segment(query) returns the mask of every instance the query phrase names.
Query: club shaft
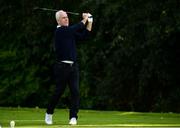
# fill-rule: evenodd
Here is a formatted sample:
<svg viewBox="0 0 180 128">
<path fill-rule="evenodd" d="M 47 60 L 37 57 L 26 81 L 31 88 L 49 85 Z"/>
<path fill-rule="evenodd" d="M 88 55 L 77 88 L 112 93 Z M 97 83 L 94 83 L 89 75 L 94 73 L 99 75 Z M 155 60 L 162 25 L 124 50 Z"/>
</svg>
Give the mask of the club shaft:
<svg viewBox="0 0 180 128">
<path fill-rule="evenodd" d="M 34 10 L 38 10 L 49 11 L 56 12 L 60 10 L 46 8 L 35 7 Z M 81 14 L 73 12 L 67 11 L 66 12 L 66 13 L 74 15 L 79 15 Z"/>
<path fill-rule="evenodd" d="M 50 11 L 57 12 L 59 10 L 45 8 L 38 8 L 45 11 Z"/>
<path fill-rule="evenodd" d="M 66 13 L 75 15 L 79 15 L 81 14 L 73 12 L 67 11 L 66 12 Z"/>
</svg>

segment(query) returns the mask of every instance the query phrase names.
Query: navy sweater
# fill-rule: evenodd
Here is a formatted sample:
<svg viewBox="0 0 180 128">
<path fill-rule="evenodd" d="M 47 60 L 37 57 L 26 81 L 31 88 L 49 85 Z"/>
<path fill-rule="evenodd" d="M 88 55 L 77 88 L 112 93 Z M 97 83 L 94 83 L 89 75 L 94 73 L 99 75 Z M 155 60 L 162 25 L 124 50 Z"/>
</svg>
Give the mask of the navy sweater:
<svg viewBox="0 0 180 128">
<path fill-rule="evenodd" d="M 80 23 L 70 26 L 62 26 L 57 28 L 55 32 L 55 53 L 58 61 L 69 60 L 76 62 L 77 55 L 76 50 L 76 44 L 77 40 L 83 40 L 87 38 L 89 34 L 89 32 L 85 27 L 85 26 L 81 21 Z"/>
</svg>

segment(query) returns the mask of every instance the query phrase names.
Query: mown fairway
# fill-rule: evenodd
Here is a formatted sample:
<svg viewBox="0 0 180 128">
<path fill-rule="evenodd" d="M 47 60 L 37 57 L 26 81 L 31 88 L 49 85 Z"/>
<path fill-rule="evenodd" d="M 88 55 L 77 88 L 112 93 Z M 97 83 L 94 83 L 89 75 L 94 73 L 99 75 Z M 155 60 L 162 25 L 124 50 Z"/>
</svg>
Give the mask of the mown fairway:
<svg viewBox="0 0 180 128">
<path fill-rule="evenodd" d="M 150 113 L 130 112 L 108 111 L 102 111 L 84 110 L 80 110 L 79 115 L 78 125 L 74 126 L 69 126 L 68 123 L 68 110 L 64 109 L 56 109 L 54 116 L 53 115 L 54 124 L 50 126 L 45 125 L 44 121 L 44 117 L 45 109 L 33 108 L 0 108 L 0 124 L 2 128 L 6 128 L 9 127 L 9 123 L 12 119 L 13 120 L 17 123 L 16 124 L 15 128 L 17 127 L 26 128 L 68 128 L 72 127 L 79 128 L 89 127 L 96 128 L 107 128 L 122 127 L 129 128 L 133 127 L 134 128 L 136 127 L 140 128 L 144 127 L 148 128 L 151 127 L 155 128 L 156 127 L 160 128 L 167 127 L 178 127 L 180 128 L 180 114 L 170 113 Z"/>
</svg>

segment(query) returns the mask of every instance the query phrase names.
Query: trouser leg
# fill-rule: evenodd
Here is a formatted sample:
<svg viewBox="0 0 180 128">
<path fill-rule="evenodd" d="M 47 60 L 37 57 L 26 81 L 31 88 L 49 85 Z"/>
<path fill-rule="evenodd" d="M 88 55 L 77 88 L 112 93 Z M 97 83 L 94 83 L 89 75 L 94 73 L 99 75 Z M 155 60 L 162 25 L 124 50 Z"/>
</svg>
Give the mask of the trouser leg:
<svg viewBox="0 0 180 128">
<path fill-rule="evenodd" d="M 54 110 L 58 102 L 66 87 L 66 73 L 65 68 L 61 65 L 56 64 L 54 68 L 54 70 L 56 82 L 55 92 L 54 93 L 50 100 L 50 101 L 47 107 L 47 111 L 45 111 L 49 114 L 53 114 L 54 112 Z"/>
<path fill-rule="evenodd" d="M 78 115 L 79 105 L 79 74 L 78 67 L 73 67 L 73 71 L 70 76 L 69 82 L 69 86 L 71 95 L 71 100 L 70 109 L 69 118 L 76 117 L 74 118 L 78 118 L 78 117 L 77 113 Z"/>
</svg>

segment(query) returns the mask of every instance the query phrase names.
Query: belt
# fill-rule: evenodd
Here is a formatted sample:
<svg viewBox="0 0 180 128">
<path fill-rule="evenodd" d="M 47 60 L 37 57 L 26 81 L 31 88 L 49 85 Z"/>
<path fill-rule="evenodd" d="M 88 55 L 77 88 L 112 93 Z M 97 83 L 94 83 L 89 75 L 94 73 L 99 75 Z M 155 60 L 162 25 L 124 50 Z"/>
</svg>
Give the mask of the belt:
<svg viewBox="0 0 180 128">
<path fill-rule="evenodd" d="M 56 59 L 56 63 L 65 65 L 73 67 L 71 66 L 74 66 L 75 63 L 68 63 L 57 60 Z"/>
</svg>

